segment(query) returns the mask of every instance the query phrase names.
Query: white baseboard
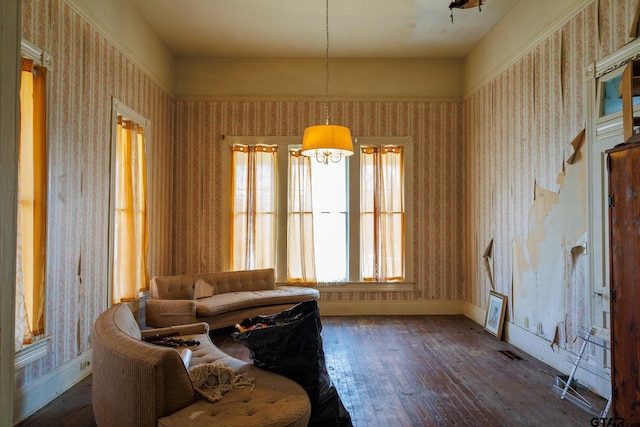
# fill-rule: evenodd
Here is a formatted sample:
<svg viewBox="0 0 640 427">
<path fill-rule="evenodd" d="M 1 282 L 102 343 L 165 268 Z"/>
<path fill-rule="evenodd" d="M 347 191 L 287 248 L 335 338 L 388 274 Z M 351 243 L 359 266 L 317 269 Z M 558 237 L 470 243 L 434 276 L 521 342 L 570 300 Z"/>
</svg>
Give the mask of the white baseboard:
<svg viewBox="0 0 640 427">
<path fill-rule="evenodd" d="M 569 355 L 567 351 L 556 347 L 552 348 L 549 341 L 522 328 L 512 323 L 506 322 L 505 321 L 503 339 L 528 354 L 558 370 L 563 373 L 569 373 L 572 367 L 571 363 L 567 360 Z M 484 325 L 486 313 L 484 309 L 469 303 L 465 303 L 464 314 L 469 318 L 480 325 Z"/>
<path fill-rule="evenodd" d="M 485 310 L 473 304 L 466 302 L 464 304 L 464 309 L 463 314 L 467 317 L 472 320 L 476 323 L 480 325 L 484 325 L 485 320 L 486 312 Z"/>
<path fill-rule="evenodd" d="M 573 366 L 568 359 L 569 354 L 566 350 L 551 346 L 551 342 L 523 328 L 512 323 L 505 323 L 505 340 L 544 363 L 565 374 L 569 373 Z M 552 383 L 552 379 L 550 379 L 550 384 Z"/>
<path fill-rule="evenodd" d="M 14 425 L 33 414 L 64 392 L 84 378 L 92 372 L 92 348 L 61 366 L 55 370 L 39 378 L 32 383 L 14 393 Z"/>
<path fill-rule="evenodd" d="M 373 315 L 455 315 L 464 314 L 464 302 L 455 300 L 436 300 L 432 301 L 412 302 L 404 302 L 392 301 L 388 302 L 374 301 L 319 301 L 320 313 L 325 316 Z"/>
</svg>

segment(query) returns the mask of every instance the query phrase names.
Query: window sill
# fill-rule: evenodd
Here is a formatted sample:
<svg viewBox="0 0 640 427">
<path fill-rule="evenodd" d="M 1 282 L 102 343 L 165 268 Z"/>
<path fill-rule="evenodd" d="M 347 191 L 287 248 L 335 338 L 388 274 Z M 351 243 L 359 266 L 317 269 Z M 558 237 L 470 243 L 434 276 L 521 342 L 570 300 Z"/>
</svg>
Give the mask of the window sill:
<svg viewBox="0 0 640 427">
<path fill-rule="evenodd" d="M 17 352 L 16 352 L 15 356 L 14 365 L 15 369 L 21 368 L 46 356 L 48 352 L 48 343 L 50 338 L 51 337 L 47 336 L 36 341 L 26 346 Z"/>
<path fill-rule="evenodd" d="M 326 284 L 326 285 L 321 284 L 315 287 L 321 292 L 386 292 L 390 291 L 399 292 L 412 292 L 414 289 L 414 283 L 410 282 L 390 282 L 392 283 L 384 282 L 385 283 L 377 282 L 349 282 L 347 283 Z"/>
</svg>

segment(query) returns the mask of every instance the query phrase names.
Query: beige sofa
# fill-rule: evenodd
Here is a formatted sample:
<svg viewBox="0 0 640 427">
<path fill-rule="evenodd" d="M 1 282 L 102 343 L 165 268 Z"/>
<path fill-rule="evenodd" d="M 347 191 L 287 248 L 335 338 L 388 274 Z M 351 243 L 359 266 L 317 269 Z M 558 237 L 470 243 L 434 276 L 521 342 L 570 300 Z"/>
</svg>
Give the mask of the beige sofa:
<svg viewBox="0 0 640 427">
<path fill-rule="evenodd" d="M 319 299 L 319 292 L 315 288 L 295 286 L 276 286 L 275 281 L 274 269 L 260 269 L 254 270 L 234 271 L 155 277 L 150 280 L 150 298 L 146 304 L 146 325 L 153 327 L 163 327 L 205 321 L 214 329 L 235 325 L 245 319 L 261 315 L 275 314 L 287 309 L 300 302 Z"/>
<path fill-rule="evenodd" d="M 95 324 L 92 335 L 93 359 L 92 400 L 95 419 L 98 426 L 138 427 L 163 426 L 226 426 L 230 427 L 271 426 L 306 426 L 309 420 L 311 408 L 308 396 L 302 387 L 285 377 L 262 370 L 228 355 L 215 346 L 209 339 L 207 323 L 201 323 L 154 330 L 140 330 L 128 306 L 118 303 L 99 316 Z M 215 361 L 223 363 L 245 379 L 254 378 L 254 387 L 235 388 L 223 395 L 221 399 L 214 403 L 197 396 L 180 353 L 174 348 L 151 344 L 142 340 L 143 336 L 151 336 L 177 330 L 180 334 L 177 338 L 200 341 L 198 346 L 188 347 L 193 352 L 188 366 Z"/>
</svg>

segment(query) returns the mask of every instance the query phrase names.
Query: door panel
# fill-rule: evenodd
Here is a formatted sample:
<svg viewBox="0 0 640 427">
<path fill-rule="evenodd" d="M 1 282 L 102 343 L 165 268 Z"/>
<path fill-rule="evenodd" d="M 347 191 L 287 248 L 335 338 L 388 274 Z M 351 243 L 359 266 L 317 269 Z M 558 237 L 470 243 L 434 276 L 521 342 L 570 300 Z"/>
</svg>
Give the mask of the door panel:
<svg viewBox="0 0 640 427">
<path fill-rule="evenodd" d="M 612 383 L 614 392 L 613 409 L 613 417 L 625 419 L 625 423 L 635 423 L 640 421 L 640 389 L 638 367 L 640 363 L 640 329 L 637 324 L 638 320 L 638 301 L 640 301 L 640 270 L 638 266 L 640 255 L 640 145 L 636 145 L 632 148 L 617 149 L 610 152 L 609 164 L 609 187 L 610 241 L 611 329 Z"/>
</svg>

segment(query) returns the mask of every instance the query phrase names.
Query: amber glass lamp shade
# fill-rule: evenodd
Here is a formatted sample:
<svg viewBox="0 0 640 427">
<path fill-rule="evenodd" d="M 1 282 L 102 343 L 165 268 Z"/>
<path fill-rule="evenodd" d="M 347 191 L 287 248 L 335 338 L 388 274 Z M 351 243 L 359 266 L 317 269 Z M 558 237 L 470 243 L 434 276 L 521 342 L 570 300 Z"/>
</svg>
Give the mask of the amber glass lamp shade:
<svg viewBox="0 0 640 427">
<path fill-rule="evenodd" d="M 353 145 L 351 135 L 349 128 L 343 126 L 326 124 L 328 125 L 319 125 L 307 127 L 304 133 L 301 154 L 307 156 L 316 158 L 319 162 L 327 164 L 330 160 L 333 162 L 339 162 L 342 157 L 351 156 L 353 153 Z"/>
</svg>

